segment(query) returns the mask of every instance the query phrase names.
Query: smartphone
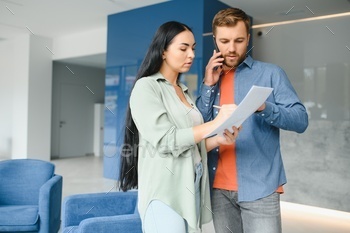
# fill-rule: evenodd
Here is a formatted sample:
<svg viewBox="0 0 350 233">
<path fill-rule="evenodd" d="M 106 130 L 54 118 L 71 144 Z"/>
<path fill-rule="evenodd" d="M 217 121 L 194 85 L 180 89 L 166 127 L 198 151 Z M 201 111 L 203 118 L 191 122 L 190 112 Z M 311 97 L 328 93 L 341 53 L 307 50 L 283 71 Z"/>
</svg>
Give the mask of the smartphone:
<svg viewBox="0 0 350 233">
<path fill-rule="evenodd" d="M 217 45 L 215 37 L 213 35 L 213 41 L 214 47 L 216 52 L 220 52 L 220 51 Z M 217 66 L 212 69 L 216 70 L 218 69 L 218 66 Z M 221 55 L 217 58 L 223 58 L 223 56 Z"/>
<path fill-rule="evenodd" d="M 220 51 L 217 45 L 215 37 L 213 35 L 212 39 L 213 38 L 214 49 L 215 47 L 216 52 L 220 52 Z M 222 57 L 222 56 L 221 55 L 221 57 Z"/>
</svg>

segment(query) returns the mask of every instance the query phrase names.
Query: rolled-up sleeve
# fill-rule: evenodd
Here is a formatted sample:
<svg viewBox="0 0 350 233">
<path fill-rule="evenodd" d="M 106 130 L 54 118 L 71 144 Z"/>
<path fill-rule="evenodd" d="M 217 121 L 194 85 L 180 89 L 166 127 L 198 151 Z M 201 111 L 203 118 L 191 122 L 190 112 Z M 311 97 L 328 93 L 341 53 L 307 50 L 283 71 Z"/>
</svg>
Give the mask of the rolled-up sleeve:
<svg viewBox="0 0 350 233">
<path fill-rule="evenodd" d="M 273 94 L 274 98 L 274 102 L 266 101 L 266 108 L 262 111 L 257 114 L 263 118 L 264 118 L 265 122 L 278 128 L 286 130 L 294 131 L 300 133 L 304 132 L 308 125 L 308 116 L 305 108 L 299 99 L 296 92 L 288 79 L 286 74 L 282 69 L 278 67 L 273 75 L 274 75 L 273 81 L 273 85 L 274 90 Z"/>
<path fill-rule="evenodd" d="M 195 145 L 195 142 L 192 127 L 179 129 L 174 123 L 170 121 L 167 109 L 166 108 L 162 99 L 160 88 L 158 90 L 156 81 L 145 78 L 142 79 L 138 80 L 134 87 L 130 97 L 130 106 L 133 119 L 142 138 L 148 142 L 152 148 L 145 148 L 149 151 L 154 150 L 158 153 L 167 155 L 171 153 L 175 157 L 180 156 L 184 151 L 188 150 Z"/>
<path fill-rule="evenodd" d="M 213 119 L 212 108 L 213 105 L 215 100 L 215 97 L 218 91 L 218 84 L 216 84 L 213 86 L 208 86 L 203 83 L 201 86 L 201 92 L 196 101 L 197 108 L 198 108 L 202 115 L 205 122 L 207 122 Z"/>
</svg>

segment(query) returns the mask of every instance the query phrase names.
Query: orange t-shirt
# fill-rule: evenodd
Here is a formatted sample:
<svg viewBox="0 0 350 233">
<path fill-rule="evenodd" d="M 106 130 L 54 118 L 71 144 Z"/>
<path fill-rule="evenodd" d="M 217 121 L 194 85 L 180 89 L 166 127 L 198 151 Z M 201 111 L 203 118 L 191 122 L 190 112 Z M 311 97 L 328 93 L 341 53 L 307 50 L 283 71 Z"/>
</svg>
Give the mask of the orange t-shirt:
<svg viewBox="0 0 350 233">
<path fill-rule="evenodd" d="M 237 169 L 236 164 L 236 154 L 235 143 L 232 145 L 219 145 L 219 155 L 217 169 L 214 181 L 213 187 L 215 188 L 233 191 L 238 191 Z M 220 105 L 227 104 L 234 104 L 234 74 L 235 76 L 234 70 L 230 70 L 230 71 L 226 73 L 221 77 L 220 96 Z M 275 191 L 279 193 L 283 193 L 283 186 L 281 186 Z"/>
<path fill-rule="evenodd" d="M 219 145 L 219 156 L 216 174 L 215 177 L 213 187 L 216 188 L 234 191 L 238 190 L 237 174 L 236 167 L 236 155 L 235 144 L 231 145 Z M 221 77 L 220 96 L 220 105 L 227 104 L 234 104 L 234 70 L 230 70 Z"/>
</svg>

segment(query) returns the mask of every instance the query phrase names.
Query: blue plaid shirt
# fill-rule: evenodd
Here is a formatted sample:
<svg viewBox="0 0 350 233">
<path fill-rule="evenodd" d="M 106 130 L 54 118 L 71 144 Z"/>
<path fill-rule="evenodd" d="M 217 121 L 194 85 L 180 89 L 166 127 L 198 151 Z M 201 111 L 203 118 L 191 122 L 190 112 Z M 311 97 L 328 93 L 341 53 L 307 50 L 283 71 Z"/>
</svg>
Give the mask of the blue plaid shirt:
<svg viewBox="0 0 350 233">
<path fill-rule="evenodd" d="M 253 85 L 268 87 L 273 87 L 273 92 L 268 98 L 266 102 L 266 107 L 263 111 L 255 113 L 251 116 L 242 124 L 242 128 L 236 141 L 237 170 L 238 186 L 239 184 L 238 195 L 239 201 L 253 201 L 267 196 L 275 192 L 277 188 L 287 182 L 282 160 L 280 149 L 280 129 L 301 133 L 305 131 L 308 125 L 308 116 L 305 108 L 299 99 L 285 72 L 276 65 L 253 60 L 249 55 L 235 70 L 234 93 L 235 104 L 239 104 L 243 99 Z M 213 119 L 217 116 L 219 110 L 211 106 L 215 105 L 219 105 L 220 97 L 220 82 L 210 87 L 202 84 L 201 88 L 201 92 L 196 102 L 198 108 L 201 112 L 205 121 L 209 121 Z M 208 153 L 208 161 L 210 181 L 211 188 L 213 183 L 218 162 L 219 150 L 216 148 Z"/>
</svg>

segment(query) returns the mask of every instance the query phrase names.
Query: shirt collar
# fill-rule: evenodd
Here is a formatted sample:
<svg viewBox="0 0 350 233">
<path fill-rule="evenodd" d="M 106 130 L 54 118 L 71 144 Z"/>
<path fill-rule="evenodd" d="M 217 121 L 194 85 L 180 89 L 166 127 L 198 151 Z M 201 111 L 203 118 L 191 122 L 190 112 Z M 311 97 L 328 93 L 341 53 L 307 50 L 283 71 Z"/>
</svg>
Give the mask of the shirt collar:
<svg viewBox="0 0 350 233">
<path fill-rule="evenodd" d="M 250 55 L 247 55 L 247 56 L 243 62 L 238 66 L 238 68 L 244 65 L 244 64 L 250 68 L 252 68 L 253 63 L 254 61 Z"/>
<path fill-rule="evenodd" d="M 168 84 L 169 85 L 173 85 L 166 79 L 165 78 L 160 72 L 159 72 L 155 74 L 155 77 L 157 81 L 161 80 Z M 180 87 L 181 87 L 183 91 L 187 91 L 188 89 L 189 88 L 182 83 L 180 82 L 178 83 Z"/>
</svg>

